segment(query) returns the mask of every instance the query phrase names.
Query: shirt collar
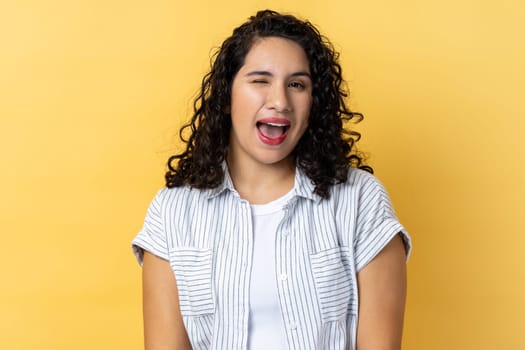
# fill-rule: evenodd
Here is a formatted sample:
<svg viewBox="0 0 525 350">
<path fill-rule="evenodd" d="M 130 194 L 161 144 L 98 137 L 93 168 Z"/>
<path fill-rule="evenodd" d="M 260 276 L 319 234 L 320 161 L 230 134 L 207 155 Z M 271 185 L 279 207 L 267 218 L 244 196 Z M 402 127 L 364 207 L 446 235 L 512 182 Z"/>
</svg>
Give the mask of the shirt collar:
<svg viewBox="0 0 525 350">
<path fill-rule="evenodd" d="M 296 196 L 305 198 L 316 202 L 320 201 L 322 197 L 314 193 L 315 186 L 308 176 L 298 167 L 296 167 L 295 175 L 295 179 L 293 191 Z M 208 198 L 213 198 L 218 196 L 227 190 L 232 192 L 237 193 L 233 185 L 233 183 L 229 173 L 227 165 L 225 161 L 223 161 L 222 166 L 224 177 L 223 182 L 218 186 L 212 189 L 207 190 L 208 194 Z"/>
<path fill-rule="evenodd" d="M 224 176 L 223 181 L 220 185 L 214 188 L 210 189 L 207 190 L 208 194 L 208 198 L 213 198 L 218 196 L 223 192 L 226 190 L 229 190 L 233 192 L 237 192 L 236 191 L 233 185 L 232 179 L 231 179 L 227 165 L 225 161 L 223 161 L 221 166 L 223 171 Z"/>
<path fill-rule="evenodd" d="M 323 198 L 314 192 L 315 186 L 310 178 L 297 166 L 296 167 L 295 177 L 294 190 L 296 195 L 313 201 L 318 202 Z"/>
</svg>

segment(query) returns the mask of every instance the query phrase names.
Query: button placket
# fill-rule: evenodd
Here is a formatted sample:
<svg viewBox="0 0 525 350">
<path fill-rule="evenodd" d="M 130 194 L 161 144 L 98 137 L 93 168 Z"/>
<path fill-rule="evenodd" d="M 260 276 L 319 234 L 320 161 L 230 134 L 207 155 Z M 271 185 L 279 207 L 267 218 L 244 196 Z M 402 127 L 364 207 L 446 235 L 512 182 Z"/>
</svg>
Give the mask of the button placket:
<svg viewBox="0 0 525 350">
<path fill-rule="evenodd" d="M 252 264 L 253 262 L 253 225 L 250 204 L 247 200 L 241 199 L 241 230 L 243 230 L 245 239 L 243 250 L 245 253 L 242 259 L 241 265 L 242 269 L 241 274 L 241 283 L 243 283 L 243 289 L 242 302 L 245 309 L 249 309 L 249 284 Z M 247 313 L 241 313 L 241 317 L 236 322 L 237 328 L 236 332 L 232 327 L 233 332 L 242 336 L 242 345 L 245 349 L 248 339 L 247 335 L 249 327 L 249 314 Z"/>
<path fill-rule="evenodd" d="M 294 285 L 294 280 L 290 274 L 292 271 L 289 270 L 290 267 L 288 263 L 289 259 L 291 259 L 291 252 L 294 244 L 291 226 L 291 213 L 293 210 L 293 203 L 288 203 L 284 208 L 284 214 L 277 233 L 276 248 L 279 253 L 276 263 L 277 263 L 276 268 L 278 283 L 278 288 L 280 291 L 280 301 L 283 314 L 284 325 L 287 330 L 287 337 L 293 337 L 294 340 L 298 333 L 297 315 L 295 315 L 294 308 L 292 304 L 292 297 Z M 289 338 L 288 338 L 289 342 L 294 342 Z"/>
</svg>

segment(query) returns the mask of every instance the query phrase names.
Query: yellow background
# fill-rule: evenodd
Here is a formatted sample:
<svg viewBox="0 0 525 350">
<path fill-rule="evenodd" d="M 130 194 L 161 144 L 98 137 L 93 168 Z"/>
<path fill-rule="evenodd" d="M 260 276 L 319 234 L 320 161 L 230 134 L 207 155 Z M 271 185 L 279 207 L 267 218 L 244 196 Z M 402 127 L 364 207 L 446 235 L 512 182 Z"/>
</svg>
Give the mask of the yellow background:
<svg viewBox="0 0 525 350">
<path fill-rule="evenodd" d="M 255 10 L 268 7 L 293 12 L 313 21 L 338 47 L 352 94 L 352 106 L 367 117 L 358 129 L 363 133 L 362 149 L 369 153 L 377 175 L 387 186 L 401 220 L 413 235 L 415 249 L 409 264 L 409 292 L 405 328 L 404 349 L 525 349 L 525 233 L 523 227 L 525 188 L 525 100 L 523 96 L 525 83 L 525 6 L 521 0 L 452 0 L 288 1 L 48 0 L 44 1 L 4 0 L 0 3 L 0 235 L 2 247 L 0 274 L 0 342 L 3 349 L 142 349 L 140 272 L 128 245 L 142 224 L 147 205 L 162 183 L 165 159 L 175 149 L 178 126 L 188 115 L 190 102 L 208 65 L 211 48 L 216 46 Z"/>
</svg>

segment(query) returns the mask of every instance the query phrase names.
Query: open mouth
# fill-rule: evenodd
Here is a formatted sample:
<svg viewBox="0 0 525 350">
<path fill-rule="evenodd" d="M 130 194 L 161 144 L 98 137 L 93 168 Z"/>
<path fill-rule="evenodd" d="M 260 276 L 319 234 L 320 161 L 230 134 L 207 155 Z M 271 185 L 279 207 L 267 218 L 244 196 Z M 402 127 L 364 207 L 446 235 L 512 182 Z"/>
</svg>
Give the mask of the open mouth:
<svg viewBox="0 0 525 350">
<path fill-rule="evenodd" d="M 284 142 L 287 136 L 288 131 L 290 128 L 290 121 L 280 118 L 268 118 L 259 120 L 256 124 L 258 131 L 258 135 L 261 142 L 267 145 L 271 146 L 275 146 L 279 145 Z"/>
<path fill-rule="evenodd" d="M 278 139 L 285 136 L 290 127 L 291 126 L 287 123 L 265 122 L 257 122 L 257 127 L 259 131 L 265 138 L 272 139 Z"/>
</svg>

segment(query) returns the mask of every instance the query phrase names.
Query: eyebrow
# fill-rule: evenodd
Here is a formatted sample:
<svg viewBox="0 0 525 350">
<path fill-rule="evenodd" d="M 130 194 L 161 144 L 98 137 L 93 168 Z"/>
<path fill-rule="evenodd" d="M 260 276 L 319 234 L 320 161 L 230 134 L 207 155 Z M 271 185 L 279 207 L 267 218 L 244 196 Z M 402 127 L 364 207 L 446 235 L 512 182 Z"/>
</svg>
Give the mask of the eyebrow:
<svg viewBox="0 0 525 350">
<path fill-rule="evenodd" d="M 270 72 L 268 71 L 262 71 L 256 70 L 258 71 L 252 71 L 248 72 L 245 76 L 249 77 L 250 76 L 272 76 L 274 75 Z M 292 77 L 301 76 L 305 76 L 311 79 L 311 74 L 305 71 L 297 71 L 299 72 L 295 72 L 290 75 Z"/>
</svg>

